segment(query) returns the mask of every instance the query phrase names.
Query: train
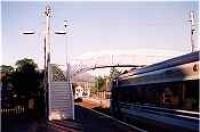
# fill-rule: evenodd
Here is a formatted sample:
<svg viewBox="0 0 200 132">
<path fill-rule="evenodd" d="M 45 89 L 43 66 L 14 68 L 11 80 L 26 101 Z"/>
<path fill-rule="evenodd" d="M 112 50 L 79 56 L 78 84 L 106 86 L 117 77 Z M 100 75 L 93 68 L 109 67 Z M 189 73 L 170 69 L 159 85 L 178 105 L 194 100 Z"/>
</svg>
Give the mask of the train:
<svg viewBox="0 0 200 132">
<path fill-rule="evenodd" d="M 199 55 L 200 51 L 197 51 L 190 53 L 170 59 L 154 64 L 130 71 L 117 77 L 113 82 L 112 88 L 111 107 L 111 111 L 114 117 L 124 120 L 132 121 L 130 120 L 138 121 L 142 122 L 142 121 L 159 126 L 163 126 L 163 131 L 165 128 L 170 131 L 199 131 L 199 81 L 200 77 L 199 72 Z"/>
</svg>

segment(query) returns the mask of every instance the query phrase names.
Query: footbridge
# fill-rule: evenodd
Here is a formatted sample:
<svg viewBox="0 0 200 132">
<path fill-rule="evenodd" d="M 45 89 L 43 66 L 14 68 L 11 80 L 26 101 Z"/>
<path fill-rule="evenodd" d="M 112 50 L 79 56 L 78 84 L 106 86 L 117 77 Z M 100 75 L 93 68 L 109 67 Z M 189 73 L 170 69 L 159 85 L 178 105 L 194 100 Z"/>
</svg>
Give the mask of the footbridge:
<svg viewBox="0 0 200 132">
<path fill-rule="evenodd" d="M 155 50 L 140 49 L 136 50 L 109 50 L 96 52 L 92 52 L 84 54 L 78 57 L 72 58 L 71 61 L 71 69 L 73 74 L 71 75 L 75 76 L 82 73 L 93 70 L 100 69 L 111 68 L 115 67 L 129 69 L 134 68 L 138 68 L 168 59 L 177 56 L 183 53 L 173 51 L 159 50 Z"/>
<path fill-rule="evenodd" d="M 119 67 L 122 68 L 139 68 L 144 66 L 146 65 L 122 65 L 118 64 L 116 65 L 96 65 L 93 67 L 85 67 L 81 68 L 74 72 L 72 76 L 75 76 L 79 74 L 84 73 L 89 71 L 98 69 L 111 68 Z"/>
</svg>

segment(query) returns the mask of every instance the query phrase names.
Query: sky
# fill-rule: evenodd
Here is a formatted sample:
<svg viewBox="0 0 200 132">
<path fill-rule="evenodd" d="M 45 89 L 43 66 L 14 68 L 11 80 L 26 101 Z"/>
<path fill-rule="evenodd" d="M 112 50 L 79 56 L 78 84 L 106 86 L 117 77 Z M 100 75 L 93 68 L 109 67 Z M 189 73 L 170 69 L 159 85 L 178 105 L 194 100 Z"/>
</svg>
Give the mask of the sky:
<svg viewBox="0 0 200 132">
<path fill-rule="evenodd" d="M 193 10 L 197 18 L 198 14 L 198 3 L 190 1 L 186 2 L 181 1 L 177 2 L 121 2 L 77 2 L 55 2 L 49 2 L 52 9 L 51 22 L 51 57 L 53 63 L 64 64 L 66 55 L 66 48 L 68 48 L 68 55 L 72 58 L 76 57 L 89 52 L 97 52 L 105 50 L 148 49 L 157 49 L 172 50 L 184 52 L 191 52 L 190 36 L 189 12 Z M 32 58 L 41 68 L 43 63 L 43 42 L 45 23 L 44 11 L 46 2 L 9 2 L 3 1 L 1 4 L 2 45 L 1 46 L 2 64 L 10 65 L 14 65 L 17 60 L 24 58 Z M 63 21 L 68 19 L 68 32 L 67 36 L 54 34 L 55 31 L 61 31 L 63 28 Z M 28 30 L 32 30 L 36 33 L 33 35 L 24 35 L 21 33 Z M 195 37 L 195 43 L 197 43 L 197 37 Z"/>
</svg>

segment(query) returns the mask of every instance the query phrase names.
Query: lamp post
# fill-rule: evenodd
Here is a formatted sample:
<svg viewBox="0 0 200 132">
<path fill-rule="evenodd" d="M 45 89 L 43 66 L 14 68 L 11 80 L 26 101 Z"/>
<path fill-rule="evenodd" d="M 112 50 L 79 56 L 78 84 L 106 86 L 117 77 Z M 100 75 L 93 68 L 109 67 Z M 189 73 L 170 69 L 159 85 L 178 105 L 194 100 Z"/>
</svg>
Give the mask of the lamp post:
<svg viewBox="0 0 200 132">
<path fill-rule="evenodd" d="M 44 14 L 45 14 L 46 19 L 46 23 L 44 39 L 43 42 L 44 40 L 44 77 L 43 81 L 44 89 L 44 101 L 45 109 L 44 107 L 45 115 L 45 120 L 48 121 L 48 84 L 50 80 L 49 76 L 49 72 L 50 56 L 50 45 L 49 41 L 50 33 L 50 21 L 51 9 L 49 5 L 48 4 L 45 8 Z M 28 35 L 35 34 L 35 32 L 33 31 L 27 31 L 23 32 L 24 35 Z"/>
<path fill-rule="evenodd" d="M 46 27 L 45 31 L 44 44 L 44 84 L 45 94 L 44 92 L 45 100 L 45 117 L 46 121 L 48 121 L 49 109 L 48 110 L 49 105 L 48 98 L 48 89 L 50 81 L 50 73 L 49 69 L 50 70 L 49 66 L 50 62 L 50 23 L 51 9 L 49 5 L 47 5 L 45 9 L 45 12 L 44 12 L 46 19 Z"/>
<path fill-rule="evenodd" d="M 24 35 L 30 35 L 35 34 L 35 32 L 30 30 L 28 31 L 23 32 Z"/>
<path fill-rule="evenodd" d="M 66 46 L 65 44 L 66 48 L 66 78 L 67 82 L 72 83 L 69 81 L 71 81 L 70 77 L 71 79 L 70 72 L 70 66 L 68 58 L 68 50 L 67 45 L 68 47 L 67 42 L 67 27 L 68 25 L 67 20 L 64 20 L 64 30 L 63 31 L 59 31 L 55 32 L 55 34 L 62 35 L 66 35 Z"/>
<path fill-rule="evenodd" d="M 49 104 L 48 100 L 50 80 L 51 76 L 50 75 L 50 60 L 51 62 L 50 53 L 50 25 L 51 9 L 49 5 L 48 4 L 45 8 L 44 15 L 45 13 L 46 23 L 44 39 L 43 42 L 44 40 L 44 78 L 43 82 L 44 86 L 44 95 L 45 119 L 46 123 L 48 121 L 49 109 Z M 70 88 L 72 88 L 70 70 L 70 63 L 68 61 L 68 51 L 66 54 L 66 68 L 67 66 L 66 75 L 67 81 L 70 86 Z M 65 19 L 64 24 L 64 31 L 59 32 L 55 32 L 55 34 L 62 34 L 66 35 L 67 33 L 67 22 Z M 32 31 L 29 31 L 22 33 L 28 35 L 30 34 L 32 34 L 36 33 Z M 73 120 L 74 118 L 74 106 L 73 108 Z M 68 49 L 66 43 L 66 50 Z M 72 96 L 73 98 L 73 94 L 72 92 Z M 73 106 L 75 105 L 73 104 L 72 104 Z M 67 40 L 67 35 L 66 38 Z"/>
<path fill-rule="evenodd" d="M 67 47 L 68 46 L 67 43 L 67 29 L 68 25 L 67 20 L 64 20 L 64 30 L 63 31 L 59 31 L 55 32 L 55 34 L 62 35 L 66 35 L 66 39 L 65 37 L 66 41 L 66 46 L 65 44 L 66 48 L 66 80 L 68 85 L 70 86 L 72 92 L 73 90 L 72 89 L 71 77 L 71 73 L 70 64 L 68 56 L 68 51 L 69 51 Z M 72 100 L 72 105 L 73 117 L 72 116 L 73 120 L 75 119 L 74 108 L 74 103 Z M 72 93 L 72 98 L 73 100 L 73 92 Z"/>
</svg>

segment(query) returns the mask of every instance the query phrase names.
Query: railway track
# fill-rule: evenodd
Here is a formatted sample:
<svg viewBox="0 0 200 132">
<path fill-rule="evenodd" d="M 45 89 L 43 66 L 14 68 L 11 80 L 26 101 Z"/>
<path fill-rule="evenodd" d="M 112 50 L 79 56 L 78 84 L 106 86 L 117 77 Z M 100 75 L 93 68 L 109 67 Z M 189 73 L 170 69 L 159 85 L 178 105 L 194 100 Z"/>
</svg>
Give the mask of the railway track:
<svg viewBox="0 0 200 132">
<path fill-rule="evenodd" d="M 83 131 L 81 127 L 77 127 L 76 125 L 72 124 L 68 121 L 50 121 L 52 122 L 48 122 L 48 126 L 54 130 L 56 132 L 79 132 Z"/>
<path fill-rule="evenodd" d="M 99 132 L 126 132 L 124 131 L 131 132 L 146 132 L 146 130 L 144 130 L 135 126 L 125 123 L 119 120 L 112 117 L 99 112 L 89 108 L 85 108 L 84 106 L 76 106 L 76 120 L 74 121 L 67 120 L 59 121 L 52 121 L 48 123 L 51 128 L 57 132 L 94 132 L 92 131 Z"/>
</svg>

